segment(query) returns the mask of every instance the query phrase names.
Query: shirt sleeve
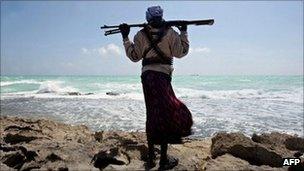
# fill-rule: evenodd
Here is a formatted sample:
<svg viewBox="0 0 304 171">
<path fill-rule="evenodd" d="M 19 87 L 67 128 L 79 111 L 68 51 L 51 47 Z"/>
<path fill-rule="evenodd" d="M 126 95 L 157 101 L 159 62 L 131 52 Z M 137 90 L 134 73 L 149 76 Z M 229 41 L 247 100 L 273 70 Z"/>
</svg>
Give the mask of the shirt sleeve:
<svg viewBox="0 0 304 171">
<path fill-rule="evenodd" d="M 142 41 L 141 37 L 139 33 L 137 33 L 134 37 L 134 44 L 133 42 L 128 39 L 130 38 L 125 38 L 123 41 L 123 43 L 127 57 L 132 61 L 134 62 L 138 62 L 142 57 Z"/>
<path fill-rule="evenodd" d="M 174 57 L 181 58 L 188 54 L 189 48 L 189 43 L 188 36 L 186 31 L 183 31 L 179 34 L 175 31 L 172 29 L 173 32 L 171 36 L 171 46 L 170 46 L 172 54 Z"/>
</svg>

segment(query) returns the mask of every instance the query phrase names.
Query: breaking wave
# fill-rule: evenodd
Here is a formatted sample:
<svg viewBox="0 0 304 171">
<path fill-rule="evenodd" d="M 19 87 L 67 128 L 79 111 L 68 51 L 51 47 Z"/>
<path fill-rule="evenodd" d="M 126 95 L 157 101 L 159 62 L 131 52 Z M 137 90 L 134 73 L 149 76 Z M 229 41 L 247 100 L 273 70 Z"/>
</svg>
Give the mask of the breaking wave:
<svg viewBox="0 0 304 171">
<path fill-rule="evenodd" d="M 49 93 L 62 94 L 72 92 L 78 92 L 78 90 L 77 89 L 70 86 L 63 86 L 63 82 L 59 81 L 46 81 L 42 83 L 39 88 L 37 92 L 37 94 Z"/>
<path fill-rule="evenodd" d="M 211 90 L 213 91 L 198 90 L 183 88 L 178 88 L 180 89 L 176 89 L 176 94 L 180 96 L 182 98 L 191 98 L 212 99 L 258 99 L 273 100 L 277 100 L 288 101 L 298 103 L 303 103 L 303 90 L 301 89 L 288 90 L 280 91 L 269 91 L 260 89 L 260 90 L 251 89 L 231 90 Z"/>
<path fill-rule="evenodd" d="M 116 129 L 129 131 L 134 130 L 144 130 L 145 126 L 146 112 L 142 87 L 140 80 L 137 76 L 125 77 L 89 76 L 32 76 L 30 77 L 1 77 L 1 114 L 6 115 L 14 114 L 19 115 L 50 117 L 57 118 L 71 124 L 85 124 L 96 130 L 101 130 Z M 191 77 L 185 77 L 179 78 L 173 81 L 173 86 L 176 96 L 182 100 L 192 112 L 195 123 L 193 128 L 196 136 L 209 136 L 218 131 L 243 131 L 248 135 L 254 132 L 277 131 L 284 131 L 301 135 L 303 126 L 302 122 L 298 122 L 303 118 L 303 77 L 259 77 L 243 77 L 232 83 L 231 79 L 237 79 L 229 77 L 225 78 L 219 77 Z"/>
<path fill-rule="evenodd" d="M 22 80 L 18 81 L 6 81 L 2 82 L 1 80 L 0 85 L 1 87 L 6 86 L 8 86 L 16 84 L 41 84 L 42 82 L 34 80 Z"/>
</svg>

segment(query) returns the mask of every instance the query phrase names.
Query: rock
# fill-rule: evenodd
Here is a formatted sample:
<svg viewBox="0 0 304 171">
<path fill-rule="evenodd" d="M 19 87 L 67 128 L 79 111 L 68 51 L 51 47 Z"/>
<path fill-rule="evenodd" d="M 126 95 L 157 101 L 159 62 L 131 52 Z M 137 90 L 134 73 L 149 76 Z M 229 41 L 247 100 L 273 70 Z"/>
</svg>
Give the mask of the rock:
<svg viewBox="0 0 304 171">
<path fill-rule="evenodd" d="M 49 162 L 43 163 L 43 164 L 39 170 L 55 170 L 53 171 L 58 170 L 56 171 L 63 170 L 69 170 L 70 167 L 73 167 L 71 165 L 66 163 L 62 161 L 57 161 L 53 162 Z M 79 165 L 75 163 L 74 163 L 74 165 Z M 90 168 L 86 169 L 89 170 L 90 170 Z M 74 169 L 77 170 L 81 170 L 79 169 Z"/>
<path fill-rule="evenodd" d="M 279 168 L 275 167 L 275 168 L 269 166 L 261 165 L 263 166 L 258 166 L 252 165 L 248 162 L 247 161 L 233 156 L 229 154 L 225 154 L 213 159 L 209 160 L 205 167 L 202 169 L 207 170 L 242 170 L 259 171 L 263 170 L 272 171 L 282 171 L 287 170 L 284 168 Z"/>
<path fill-rule="evenodd" d="M 302 162 L 299 164 L 295 166 L 292 166 L 287 169 L 290 171 L 303 171 L 304 169 L 304 162 L 302 158 Z"/>
<path fill-rule="evenodd" d="M 36 159 L 34 158 L 38 156 L 38 154 L 34 151 L 27 151 L 25 154 L 25 155 L 27 159 L 27 161 L 32 161 Z"/>
<path fill-rule="evenodd" d="M 119 93 L 115 92 L 106 92 L 106 95 L 115 96 L 119 95 Z"/>
<path fill-rule="evenodd" d="M 21 146 L 15 146 L 11 147 L 9 146 L 5 146 L 1 145 L 0 151 L 1 149 L 4 152 L 8 152 L 10 153 L 6 153 L 6 155 L 0 160 L 4 160 L 2 159 L 9 157 L 8 155 L 12 154 L 13 152 L 14 154 L 13 158 L 14 157 L 18 156 L 17 157 L 21 155 L 23 159 L 25 156 L 25 159 L 27 162 L 35 160 L 35 156 L 36 157 L 39 155 L 34 151 L 28 151 L 25 147 Z"/>
<path fill-rule="evenodd" d="M 144 170 L 148 151 L 146 136 L 144 132 L 106 131 L 91 132 L 88 127 L 81 125 L 73 126 L 45 119 L 37 119 L 39 120 L 21 118 L 0 116 L 0 134 L 4 136 L 0 136 L 0 166 L 6 170 L 12 169 L 27 170 L 92 170 L 96 171 L 101 169 L 106 170 Z M 254 135 L 251 139 L 240 133 L 219 133 L 212 138 L 201 139 L 187 138 L 183 140 L 184 144 L 168 145 L 168 154 L 178 158 L 180 163 L 173 170 L 212 170 L 216 169 L 225 170 L 275 170 L 286 169 L 289 167 L 281 167 L 281 163 L 277 162 L 284 157 L 302 156 L 301 147 L 302 139 L 291 135 L 276 133 L 258 135 Z M 160 156 L 160 147 L 156 146 L 155 150 L 156 158 L 156 165 L 152 170 L 158 169 L 158 164 Z"/>
<path fill-rule="evenodd" d="M 0 150 L 4 152 L 15 151 L 19 149 L 19 147 L 17 146 L 5 146 L 4 144 L 0 144 Z"/>
<path fill-rule="evenodd" d="M 42 164 L 42 163 L 37 162 L 33 161 L 31 162 L 25 163 L 20 170 L 23 171 L 29 171 L 35 169 L 40 169 Z"/>
<path fill-rule="evenodd" d="M 103 150 L 98 153 L 93 157 L 92 162 L 94 163 L 94 167 L 101 169 L 103 169 L 109 165 L 123 165 L 127 163 L 123 161 L 118 159 L 119 158 L 118 156 L 122 154 L 119 154 L 119 149 L 117 148 L 112 148 L 107 151 Z"/>
<path fill-rule="evenodd" d="M 286 139 L 293 136 L 276 133 L 268 134 L 264 134 L 260 136 L 256 135 L 252 136 L 252 140 L 248 137 L 247 137 L 240 133 L 219 133 L 214 137 L 212 138 L 212 142 L 211 151 L 212 157 L 215 158 L 224 154 L 228 153 L 236 157 L 240 158 L 249 162 L 250 164 L 259 166 L 262 165 L 267 165 L 273 167 L 282 167 L 283 158 L 293 157 L 294 152 L 286 149 L 284 143 Z"/>
<path fill-rule="evenodd" d="M 69 92 L 66 94 L 71 95 L 81 95 L 81 93 L 77 92 Z"/>
<path fill-rule="evenodd" d="M 11 125 L 11 126 L 6 127 L 4 131 L 7 131 L 12 129 L 23 130 L 33 130 L 31 127 L 27 126 L 23 127 L 15 125 Z"/>
<path fill-rule="evenodd" d="M 83 95 L 93 95 L 95 93 L 86 93 Z"/>
<path fill-rule="evenodd" d="M 303 153 L 304 151 L 304 138 L 296 137 L 289 137 L 291 138 L 287 138 L 284 143 L 287 149 L 292 150 L 297 150 Z"/>
<path fill-rule="evenodd" d="M 68 167 L 60 167 L 59 166 L 58 171 L 68 171 L 69 170 Z"/>
<path fill-rule="evenodd" d="M 71 167 L 75 168 L 73 165 L 77 164 L 85 166 L 85 165 L 89 166 L 84 170 L 90 170 L 95 167 L 89 164 L 92 158 L 101 148 L 101 144 L 95 140 L 91 131 L 85 126 L 73 126 L 42 119 L 36 120 L 11 117 L 4 117 L 0 116 L 0 123 L 1 124 L 0 131 L 1 135 L 5 135 L 0 137 L 0 162 L 6 165 L 5 163 L 9 164 L 11 168 L 16 167 L 17 164 L 11 164 L 10 160 L 6 159 L 10 156 L 3 157 L 12 153 L 18 153 L 13 157 L 18 157 L 23 156 L 23 160 L 19 160 L 25 165 L 17 167 L 23 170 L 28 170 L 32 168 L 37 169 L 46 170 L 50 168 L 58 171 L 59 166 L 63 168 Z M 70 163 L 69 167 L 64 163 Z"/>
<path fill-rule="evenodd" d="M 295 157 L 303 155 L 304 151 L 304 138 L 299 137 L 286 134 L 276 133 L 278 132 L 274 132 L 272 133 L 266 133 L 259 135 L 253 134 L 252 139 L 253 141 L 263 145 L 269 149 L 273 150 L 277 153 L 283 157 L 291 157 L 291 156 Z"/>
<path fill-rule="evenodd" d="M 302 156 L 304 157 L 302 152 L 297 152 L 294 154 L 295 155 L 293 156 L 298 158 Z"/>
<path fill-rule="evenodd" d="M 10 167 L 14 168 L 15 169 L 20 169 L 25 162 L 26 161 L 26 157 L 22 154 L 19 152 L 12 152 L 8 154 L 7 154 L 3 157 L 2 158 L 3 163 Z"/>
<path fill-rule="evenodd" d="M 4 140 L 6 143 L 15 144 L 24 142 L 27 143 L 38 138 L 31 136 L 25 136 L 18 134 L 14 134 L 8 133 L 4 138 Z"/>
<path fill-rule="evenodd" d="M 260 135 L 254 134 L 253 135 L 251 139 L 255 142 L 266 145 L 273 146 L 273 147 L 278 146 L 283 148 L 285 147 L 285 143 L 286 139 L 294 137 L 292 136 L 287 134 L 283 134 L 275 132 L 271 133 L 265 133 Z"/>
<path fill-rule="evenodd" d="M 208 162 L 204 168 L 204 170 L 245 170 L 250 164 L 246 161 L 239 158 L 233 156 L 229 154 L 225 154 L 220 156 L 215 159 L 213 159 Z"/>
<path fill-rule="evenodd" d="M 10 167 L 7 166 L 7 165 L 0 162 L 0 170 L 3 171 L 14 171 L 17 170 Z"/>
<path fill-rule="evenodd" d="M 59 156 L 53 153 L 52 153 L 46 157 L 46 160 L 53 162 L 60 160 L 61 160 L 63 159 Z"/>
<path fill-rule="evenodd" d="M 101 132 L 95 132 L 94 136 L 95 138 L 98 142 L 102 142 L 103 136 L 103 131 L 99 131 Z"/>
<path fill-rule="evenodd" d="M 259 135 L 254 134 L 251 139 L 255 142 L 266 145 L 274 147 L 286 148 L 289 150 L 295 151 L 299 151 L 304 152 L 304 138 L 293 136 L 287 134 L 283 134 L 275 132 L 271 133 L 266 133 Z"/>
<path fill-rule="evenodd" d="M 39 90 L 37 93 L 37 94 L 50 93 L 55 93 L 57 92 L 53 90 L 41 89 L 43 90 Z"/>
<path fill-rule="evenodd" d="M 213 158 L 223 155 L 227 153 L 230 153 L 231 149 L 239 146 L 248 147 L 254 147 L 254 143 L 247 137 L 244 135 L 240 133 L 232 133 L 230 134 L 226 133 L 222 132 L 224 133 L 219 133 L 215 135 L 212 139 L 211 151 L 212 157 Z"/>
</svg>

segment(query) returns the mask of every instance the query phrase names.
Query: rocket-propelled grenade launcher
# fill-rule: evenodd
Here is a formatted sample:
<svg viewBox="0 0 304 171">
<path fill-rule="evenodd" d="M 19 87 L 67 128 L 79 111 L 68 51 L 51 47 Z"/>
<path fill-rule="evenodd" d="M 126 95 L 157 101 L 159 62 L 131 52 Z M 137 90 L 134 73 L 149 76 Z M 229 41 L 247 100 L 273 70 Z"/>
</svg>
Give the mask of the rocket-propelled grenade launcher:
<svg viewBox="0 0 304 171">
<path fill-rule="evenodd" d="M 197 25 L 195 26 L 204 25 L 213 25 L 214 23 L 214 19 L 210 19 L 206 20 L 177 20 L 165 21 L 165 26 L 169 26 L 168 27 L 172 26 L 176 26 L 176 27 L 184 25 Z M 116 28 L 114 29 L 105 31 L 105 36 L 109 35 L 114 34 L 120 33 L 119 26 L 120 25 L 109 26 L 105 25 L 99 28 L 103 29 L 107 29 Z M 142 23 L 144 24 L 129 24 L 130 27 L 144 27 L 148 24 L 146 23 Z"/>
</svg>

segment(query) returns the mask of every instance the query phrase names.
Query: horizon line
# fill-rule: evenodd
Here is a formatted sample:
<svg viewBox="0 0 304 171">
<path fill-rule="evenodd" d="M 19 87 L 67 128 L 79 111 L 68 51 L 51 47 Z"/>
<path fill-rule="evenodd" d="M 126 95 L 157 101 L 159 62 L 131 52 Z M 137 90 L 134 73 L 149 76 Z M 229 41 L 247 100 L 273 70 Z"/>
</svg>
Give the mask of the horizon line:
<svg viewBox="0 0 304 171">
<path fill-rule="evenodd" d="M 110 74 L 82 74 L 84 75 L 78 74 L 0 74 L 1 78 L 3 76 L 115 76 L 139 76 L 142 74 L 140 73 L 138 74 L 116 74 L 118 75 Z M 304 76 L 304 74 L 173 74 L 173 76 Z"/>
</svg>

